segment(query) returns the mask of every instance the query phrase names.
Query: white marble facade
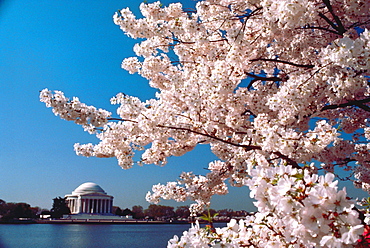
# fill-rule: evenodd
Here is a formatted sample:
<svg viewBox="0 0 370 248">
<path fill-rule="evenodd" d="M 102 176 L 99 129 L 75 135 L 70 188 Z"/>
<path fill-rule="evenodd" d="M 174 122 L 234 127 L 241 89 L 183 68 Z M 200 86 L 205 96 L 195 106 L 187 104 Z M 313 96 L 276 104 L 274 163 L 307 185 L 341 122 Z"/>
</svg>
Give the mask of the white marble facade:
<svg viewBox="0 0 370 248">
<path fill-rule="evenodd" d="M 107 195 L 105 191 L 98 185 L 92 182 L 88 182 L 82 184 L 78 187 L 70 194 L 65 195 L 68 206 L 70 208 L 71 214 L 103 214 L 101 215 L 107 214 L 111 214 L 112 212 L 113 196 Z"/>
</svg>

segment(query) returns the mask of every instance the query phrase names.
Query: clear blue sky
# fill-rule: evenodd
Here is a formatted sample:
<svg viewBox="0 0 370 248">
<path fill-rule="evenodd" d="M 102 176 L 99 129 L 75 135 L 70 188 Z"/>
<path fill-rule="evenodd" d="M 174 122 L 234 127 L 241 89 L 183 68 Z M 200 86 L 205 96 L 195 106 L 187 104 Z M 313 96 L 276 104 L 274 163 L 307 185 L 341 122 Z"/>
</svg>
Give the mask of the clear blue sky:
<svg viewBox="0 0 370 248">
<path fill-rule="evenodd" d="M 149 206 L 144 197 L 153 184 L 176 180 L 182 171 L 191 171 L 204 174 L 208 163 L 216 158 L 204 146 L 180 158 L 171 158 L 165 168 L 152 165 L 125 170 L 119 167 L 115 159 L 103 159 L 78 157 L 73 150 L 73 143 L 97 143 L 96 138 L 84 132 L 82 128 L 71 122 L 64 121 L 57 117 L 39 101 L 39 91 L 45 88 L 64 91 L 68 97 L 77 96 L 82 102 L 115 112 L 115 106 L 111 106 L 109 102 L 110 98 L 120 92 L 139 97 L 143 100 L 154 97 L 154 90 L 150 88 L 145 80 L 136 75 L 131 75 L 119 67 L 124 58 L 134 55 L 132 49 L 135 41 L 125 36 L 118 26 L 114 25 L 112 17 L 116 10 L 128 7 L 137 13 L 141 1 L 107 0 L 71 0 L 63 1 L 29 0 L 0 0 L 0 119 L 1 123 L 0 136 L 0 198 L 8 202 L 26 202 L 32 205 L 50 209 L 53 198 L 71 193 L 80 184 L 90 181 L 97 183 L 109 194 L 114 196 L 114 205 L 124 208 L 136 205 Z M 215 198 L 212 207 L 216 209 L 231 208 L 237 210 L 253 210 L 247 188 L 232 188 L 229 195 Z M 176 206 L 188 204 L 164 201 L 160 204 Z M 189 7 L 195 4 L 189 0 L 185 4 Z M 162 1 L 165 5 L 170 1 Z"/>
<path fill-rule="evenodd" d="M 3 2 L 0 6 L 0 118 L 1 122 L 0 137 L 0 198 L 8 202 L 24 202 L 44 208 L 51 208 L 52 199 L 69 193 L 82 183 L 90 181 L 97 183 L 109 194 L 114 196 L 114 204 L 123 208 L 130 208 L 134 205 L 149 206 L 144 197 L 153 184 L 176 180 L 182 171 L 191 171 L 204 174 L 208 163 L 216 158 L 208 152 L 208 147 L 202 147 L 184 157 L 171 159 L 165 167 L 151 165 L 124 170 L 119 167 L 115 159 L 102 159 L 78 157 L 73 150 L 73 143 L 96 143 L 98 139 L 84 132 L 81 127 L 54 116 L 50 109 L 46 108 L 38 99 L 39 91 L 45 88 L 64 91 L 68 97 L 78 96 L 80 100 L 94 106 L 107 109 L 115 113 L 115 106 L 110 105 L 110 98 L 120 92 L 140 97 L 142 100 L 152 98 L 155 91 L 149 87 L 145 80 L 136 75 L 130 75 L 120 67 L 123 58 L 135 55 L 132 50 L 136 41 L 127 37 L 113 22 L 112 17 L 116 10 L 129 7 L 137 13 L 140 1 L 108 0 L 94 0 L 90 1 L 78 0 L 56 1 L 34 0 L 12 0 Z M 246 189 L 232 189 L 230 196 L 217 197 L 212 207 L 217 208 L 248 209 L 246 197 L 239 194 L 248 194 Z M 176 206 L 185 204 L 164 201 L 159 204 Z M 195 5 L 193 1 L 188 1 L 187 6 Z"/>
</svg>

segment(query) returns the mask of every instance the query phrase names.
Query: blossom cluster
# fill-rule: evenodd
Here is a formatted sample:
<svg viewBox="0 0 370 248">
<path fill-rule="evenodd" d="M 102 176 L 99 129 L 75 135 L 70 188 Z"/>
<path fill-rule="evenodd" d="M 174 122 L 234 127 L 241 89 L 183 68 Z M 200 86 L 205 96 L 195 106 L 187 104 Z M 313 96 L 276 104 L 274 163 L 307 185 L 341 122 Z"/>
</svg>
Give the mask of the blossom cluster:
<svg viewBox="0 0 370 248">
<path fill-rule="evenodd" d="M 60 117 L 83 125 L 87 131 L 95 132 L 100 142 L 96 144 L 75 144 L 76 153 L 83 156 L 116 157 L 120 166 L 126 170 L 136 163 L 133 159 L 136 151 L 143 151 L 138 164 L 153 164 L 164 166 L 170 156 L 181 156 L 199 145 L 207 144 L 219 160 L 210 163 L 206 176 L 184 172 L 178 181 L 153 186 L 152 193 L 147 193 L 147 200 L 158 203 L 160 199 L 193 200 L 192 213 L 199 212 L 210 203 L 213 194 L 227 194 L 227 185 L 251 188 L 259 213 L 237 225 L 233 220 L 226 229 L 218 230 L 217 237 L 204 236 L 207 232 L 196 225 L 182 237 L 169 242 L 179 246 L 198 242 L 206 244 L 250 245 L 256 247 L 306 246 L 311 247 L 337 247 L 355 244 L 362 227 L 344 190 L 339 190 L 332 176 L 344 172 L 360 188 L 370 192 L 370 155 L 369 151 L 370 123 L 370 62 L 369 1 L 331 0 L 206 0 L 197 2 L 193 10 L 183 10 L 181 3 L 163 6 L 158 2 L 139 5 L 143 18 L 138 18 L 127 8 L 118 11 L 112 19 L 126 35 L 139 41 L 133 48 L 136 56 L 124 59 L 121 66 L 130 73 L 137 73 L 149 81 L 149 85 L 157 90 L 155 98 L 145 101 L 135 97 L 119 94 L 111 99 L 111 104 L 118 104 L 117 117 L 111 117 L 111 113 L 83 104 L 76 98 L 69 100 L 59 90 L 53 93 L 45 88 L 39 98 Z M 301 170 L 313 161 L 317 164 Z M 327 175 L 318 176 L 318 170 Z"/>
<path fill-rule="evenodd" d="M 251 188 L 251 196 L 257 200 L 255 204 L 259 210 L 256 214 L 238 222 L 232 219 L 225 228 L 216 228 L 214 232 L 210 232 L 205 229 L 200 228 L 198 223 L 194 225 L 179 238 L 176 236 L 169 241 L 168 247 L 205 247 L 209 244 L 215 247 L 340 247 L 356 243 L 364 229 L 357 212 L 353 210 L 354 202 L 347 199 L 346 190 L 337 190 L 337 181 L 333 181 L 334 175 L 329 173 L 324 176 L 313 174 L 308 170 L 298 170 L 284 165 L 271 168 L 256 167 L 251 174 L 251 179 L 246 179 L 246 184 Z"/>
<path fill-rule="evenodd" d="M 53 113 L 58 116 L 58 115 L 63 119 L 67 120 L 72 121 L 83 126 L 85 130 L 91 133 L 95 133 L 95 128 L 104 126 L 108 122 L 107 118 L 111 116 L 111 112 L 101 109 L 97 109 L 93 106 L 88 106 L 85 104 L 80 102 L 76 96 L 71 100 L 64 96 L 64 93 L 60 91 L 55 91 L 54 94 L 48 89 L 45 89 L 40 92 L 40 101 L 45 103 L 46 107 L 52 107 Z"/>
<path fill-rule="evenodd" d="M 169 182 L 165 185 L 158 184 L 154 185 L 152 189 L 153 193 L 149 192 L 147 193 L 146 200 L 153 203 L 158 203 L 162 199 L 168 200 L 172 199 L 181 202 L 190 199 L 196 202 L 190 206 L 190 210 L 191 216 L 197 216 L 198 213 L 202 211 L 205 206 L 209 207 L 210 201 L 212 196 L 216 194 L 220 195 L 224 195 L 228 193 L 228 188 L 224 181 L 227 177 L 220 177 L 214 170 L 205 176 L 197 176 L 192 173 L 182 173 L 178 182 Z M 210 163 L 209 169 L 216 164 L 221 164 L 220 160 Z"/>
</svg>

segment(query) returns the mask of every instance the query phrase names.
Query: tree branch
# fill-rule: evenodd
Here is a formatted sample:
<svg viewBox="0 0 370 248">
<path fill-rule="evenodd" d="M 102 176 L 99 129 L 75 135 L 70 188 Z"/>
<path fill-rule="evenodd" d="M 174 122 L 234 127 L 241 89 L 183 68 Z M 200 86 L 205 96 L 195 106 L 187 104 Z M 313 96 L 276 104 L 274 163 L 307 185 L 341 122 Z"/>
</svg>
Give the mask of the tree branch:
<svg viewBox="0 0 370 248">
<path fill-rule="evenodd" d="M 231 142 L 217 137 L 211 135 L 187 128 L 178 127 L 161 125 L 160 124 L 156 126 L 162 128 L 168 128 L 168 129 L 185 131 L 193 133 L 210 138 L 221 142 L 227 144 L 238 147 L 242 147 L 243 148 L 247 151 L 254 150 L 261 150 L 263 149 L 259 146 L 247 145 L 243 145 Z"/>
<path fill-rule="evenodd" d="M 343 35 L 346 31 L 346 30 L 343 25 L 341 21 L 337 15 L 335 14 L 330 2 L 330 0 L 323 0 L 323 2 L 326 6 L 329 11 L 333 17 L 336 23 L 336 25 L 331 21 L 329 19 L 329 22 L 327 21 L 328 19 L 323 18 L 336 30 L 337 30 L 340 35 Z M 322 17 L 323 14 L 320 13 L 320 17 Z"/>
<path fill-rule="evenodd" d="M 279 77 L 264 77 L 253 74 L 246 72 L 245 73 L 246 75 L 253 78 L 247 87 L 249 91 L 252 86 L 254 82 L 259 81 L 271 81 L 275 82 L 282 81 L 283 79 Z"/>
<path fill-rule="evenodd" d="M 334 19 L 335 23 L 328 18 L 327 16 L 322 13 L 319 13 L 319 16 L 323 19 L 335 30 L 336 30 L 338 35 L 342 35 L 347 31 L 344 27 L 343 24 L 339 18 L 334 12 L 333 8 L 330 3 L 330 0 L 323 0 L 323 2 L 328 10 Z"/>
<path fill-rule="evenodd" d="M 244 148 L 246 152 L 247 151 L 256 150 L 262 150 L 262 146 L 250 145 L 244 145 L 231 142 L 211 135 L 194 130 L 187 128 L 179 127 L 169 126 L 158 124 L 157 127 L 162 128 L 166 128 L 174 130 L 186 131 L 189 132 L 213 139 L 221 142 L 227 144 L 234 146 Z M 271 152 L 275 155 L 284 160 L 289 164 L 293 166 L 293 168 L 298 168 L 296 169 L 302 168 L 298 165 L 299 164 L 287 156 L 282 154 L 282 153 L 277 151 L 275 152 Z M 131 121 L 129 122 L 138 123 L 137 121 L 128 120 L 124 119 L 116 118 L 108 118 L 108 120 Z"/>
<path fill-rule="evenodd" d="M 301 169 L 301 168 L 296 161 L 292 160 L 292 159 L 285 155 L 280 152 L 273 152 L 273 154 L 284 160 L 289 164 L 293 166 L 292 167 L 297 169 Z"/>
<path fill-rule="evenodd" d="M 296 28 L 297 29 L 316 29 L 325 31 L 338 35 L 340 34 L 336 31 L 323 27 L 318 27 L 307 25 L 307 26 Z"/>
<path fill-rule="evenodd" d="M 332 33 L 334 33 L 338 35 L 342 35 L 338 30 L 338 28 L 328 17 L 321 13 L 319 13 L 319 16 L 323 19 L 335 30 L 337 31 L 332 31 Z"/>
<path fill-rule="evenodd" d="M 307 65 L 297 64 L 292 62 L 286 61 L 275 59 L 257 58 L 259 59 L 254 59 L 250 60 L 251 62 L 260 61 L 279 62 L 277 63 L 280 63 L 287 64 L 298 67 L 303 68 L 308 68 L 310 69 L 316 67 L 313 65 Z"/>
<path fill-rule="evenodd" d="M 364 104 L 370 102 L 370 98 L 364 98 L 366 99 L 359 100 L 355 100 L 349 101 L 345 103 L 339 104 L 335 104 L 324 106 L 321 110 L 321 111 L 325 111 L 325 110 L 341 108 L 352 106 L 356 106 L 366 111 L 370 112 L 370 107 Z"/>
</svg>

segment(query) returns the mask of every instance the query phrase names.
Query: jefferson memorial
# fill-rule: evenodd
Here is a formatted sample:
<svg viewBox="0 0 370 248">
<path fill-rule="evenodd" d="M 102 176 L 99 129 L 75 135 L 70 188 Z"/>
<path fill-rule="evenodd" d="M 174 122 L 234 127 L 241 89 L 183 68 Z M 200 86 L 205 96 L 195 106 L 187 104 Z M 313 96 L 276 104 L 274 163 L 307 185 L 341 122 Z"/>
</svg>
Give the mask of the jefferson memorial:
<svg viewBox="0 0 370 248">
<path fill-rule="evenodd" d="M 70 219 L 111 219 L 122 218 L 113 214 L 112 215 L 113 196 L 108 195 L 98 184 L 91 182 L 86 182 L 77 187 L 74 191 L 70 194 L 65 195 L 66 199 L 67 205 L 70 208 L 71 214 L 63 217 Z"/>
<path fill-rule="evenodd" d="M 92 182 L 88 182 L 82 184 L 78 187 L 70 194 L 65 195 L 67 204 L 72 214 L 88 213 L 95 214 L 100 214 L 111 213 L 112 211 L 113 196 L 107 195 L 105 191 L 98 185 Z"/>
</svg>

